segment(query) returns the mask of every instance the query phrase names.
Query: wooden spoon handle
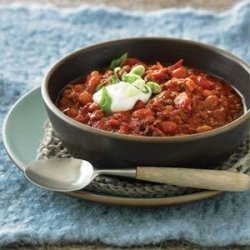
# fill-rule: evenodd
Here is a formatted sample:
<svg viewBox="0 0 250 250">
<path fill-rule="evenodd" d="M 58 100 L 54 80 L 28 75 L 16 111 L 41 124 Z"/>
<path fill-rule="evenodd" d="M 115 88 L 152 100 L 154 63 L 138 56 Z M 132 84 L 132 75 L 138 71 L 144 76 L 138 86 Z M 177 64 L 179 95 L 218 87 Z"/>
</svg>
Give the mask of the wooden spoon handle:
<svg viewBox="0 0 250 250">
<path fill-rule="evenodd" d="M 250 189 L 250 177 L 245 174 L 234 172 L 215 170 L 200 169 L 180 168 L 156 167 L 137 167 L 136 178 L 140 180 L 144 180 L 153 182 L 169 184 L 187 187 L 199 188 L 204 189 L 226 191 L 245 191 Z"/>
</svg>

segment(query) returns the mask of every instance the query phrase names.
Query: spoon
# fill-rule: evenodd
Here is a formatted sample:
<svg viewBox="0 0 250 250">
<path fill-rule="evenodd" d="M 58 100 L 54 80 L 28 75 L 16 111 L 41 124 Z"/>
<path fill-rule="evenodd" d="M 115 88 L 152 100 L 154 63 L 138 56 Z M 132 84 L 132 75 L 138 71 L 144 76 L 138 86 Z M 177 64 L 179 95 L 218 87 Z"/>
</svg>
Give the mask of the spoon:
<svg viewBox="0 0 250 250">
<path fill-rule="evenodd" d="M 34 162 L 27 166 L 24 172 L 27 179 L 38 186 L 55 191 L 68 192 L 79 190 L 87 186 L 97 175 L 112 175 L 132 178 L 159 183 L 162 183 L 196 188 L 225 191 L 243 191 L 250 190 L 250 177 L 246 174 L 241 173 L 217 170 L 216 170 L 181 168 L 163 167 L 138 167 L 134 169 L 95 169 L 89 161 L 71 158 L 64 159 L 39 160 Z"/>
</svg>

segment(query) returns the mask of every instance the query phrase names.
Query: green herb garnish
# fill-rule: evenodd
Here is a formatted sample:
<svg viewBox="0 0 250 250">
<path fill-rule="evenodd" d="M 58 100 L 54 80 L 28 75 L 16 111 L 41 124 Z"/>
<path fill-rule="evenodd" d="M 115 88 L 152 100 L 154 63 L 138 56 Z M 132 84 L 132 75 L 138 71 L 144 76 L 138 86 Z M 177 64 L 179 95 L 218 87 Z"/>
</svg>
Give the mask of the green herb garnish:
<svg viewBox="0 0 250 250">
<path fill-rule="evenodd" d="M 117 67 L 122 66 L 123 64 L 126 60 L 128 56 L 128 54 L 126 53 L 124 54 L 120 57 L 116 59 L 112 60 L 112 61 L 109 67 L 112 71 L 113 70 Z"/>
<path fill-rule="evenodd" d="M 120 80 L 118 76 L 116 75 L 113 75 L 109 78 L 109 82 L 110 80 L 111 84 L 115 84 L 119 82 L 120 82 Z"/>
<path fill-rule="evenodd" d="M 99 104 L 101 108 L 106 115 L 109 115 L 111 112 L 111 104 L 112 100 L 108 93 L 107 89 L 105 88 L 107 87 L 103 87 L 102 90 L 102 94 L 101 99 Z"/>
<path fill-rule="evenodd" d="M 126 74 L 126 73 L 122 75 L 122 79 L 123 81 L 128 83 L 132 83 L 137 80 L 142 78 L 138 75 L 130 73 Z"/>
<path fill-rule="evenodd" d="M 146 84 L 141 91 L 144 93 L 148 93 L 151 92 L 150 86 L 149 88 Z"/>
<path fill-rule="evenodd" d="M 159 94 L 161 91 L 162 90 L 160 85 L 159 84 L 155 82 L 150 81 L 146 83 L 146 84 L 151 90 L 153 94 Z"/>
<path fill-rule="evenodd" d="M 145 71 L 145 67 L 142 65 L 138 65 L 134 66 L 131 70 L 130 73 L 135 74 L 141 76 L 143 75 Z"/>
<path fill-rule="evenodd" d="M 117 67 L 113 70 L 113 71 L 115 75 L 119 75 L 118 74 L 122 69 L 123 68 Z"/>
</svg>

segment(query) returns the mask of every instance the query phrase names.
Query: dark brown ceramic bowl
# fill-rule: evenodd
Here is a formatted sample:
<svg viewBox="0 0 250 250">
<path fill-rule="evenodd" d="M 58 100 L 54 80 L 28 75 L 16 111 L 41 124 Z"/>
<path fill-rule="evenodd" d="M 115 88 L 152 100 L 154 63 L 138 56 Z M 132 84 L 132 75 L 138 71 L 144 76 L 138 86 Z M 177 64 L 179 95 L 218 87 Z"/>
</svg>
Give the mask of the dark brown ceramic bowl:
<svg viewBox="0 0 250 250">
<path fill-rule="evenodd" d="M 226 158 L 243 140 L 249 131 L 250 117 L 250 69 L 248 65 L 236 57 L 229 53 L 214 47 L 191 41 L 168 38 L 132 38 L 103 43 L 81 49 L 68 55 L 57 62 L 48 72 L 42 84 L 42 94 L 50 120 L 55 130 L 60 136 L 64 144 L 74 156 L 89 160 L 97 166 L 108 167 L 131 167 L 139 165 L 195 167 L 213 167 L 215 163 Z M 126 52 L 144 61 L 159 61 L 169 63 L 173 63 L 183 57 L 186 66 L 197 68 L 219 77 L 232 84 L 242 94 L 247 110 L 240 118 L 220 128 L 207 132 L 191 135 L 168 137 L 154 137 L 122 135 L 93 128 L 75 121 L 62 113 L 55 105 L 60 90 L 71 81 L 92 70 L 108 66 L 111 60 Z"/>
</svg>

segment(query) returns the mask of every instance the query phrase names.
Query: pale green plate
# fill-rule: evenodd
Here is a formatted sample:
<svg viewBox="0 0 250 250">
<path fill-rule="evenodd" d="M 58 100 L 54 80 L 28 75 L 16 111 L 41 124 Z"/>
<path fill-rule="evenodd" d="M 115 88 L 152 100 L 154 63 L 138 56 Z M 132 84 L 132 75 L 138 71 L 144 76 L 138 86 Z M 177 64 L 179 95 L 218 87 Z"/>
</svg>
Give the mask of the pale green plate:
<svg viewBox="0 0 250 250">
<path fill-rule="evenodd" d="M 43 135 L 43 125 L 47 118 L 46 111 L 41 97 L 40 88 L 36 88 L 36 89 L 29 92 L 16 102 L 15 104 L 9 112 L 5 120 L 3 127 L 3 136 L 5 147 L 11 158 L 15 162 L 17 166 L 23 170 L 27 164 L 35 160 L 36 154 Z"/>
<path fill-rule="evenodd" d="M 40 88 L 31 91 L 25 95 L 18 101 L 16 103 L 9 112 L 4 122 L 3 129 L 3 139 L 5 147 L 10 157 L 21 170 L 24 170 L 26 165 L 36 159 L 36 155 L 38 148 L 43 136 L 43 126 L 48 119 L 41 95 Z M 172 197 L 158 198 L 134 198 L 97 194 L 88 191 L 83 190 L 75 192 L 67 193 L 66 194 L 82 199 L 116 205 L 143 206 L 157 206 L 179 204 L 205 199 L 221 193 L 220 191 L 205 191 L 193 194 Z"/>
</svg>

